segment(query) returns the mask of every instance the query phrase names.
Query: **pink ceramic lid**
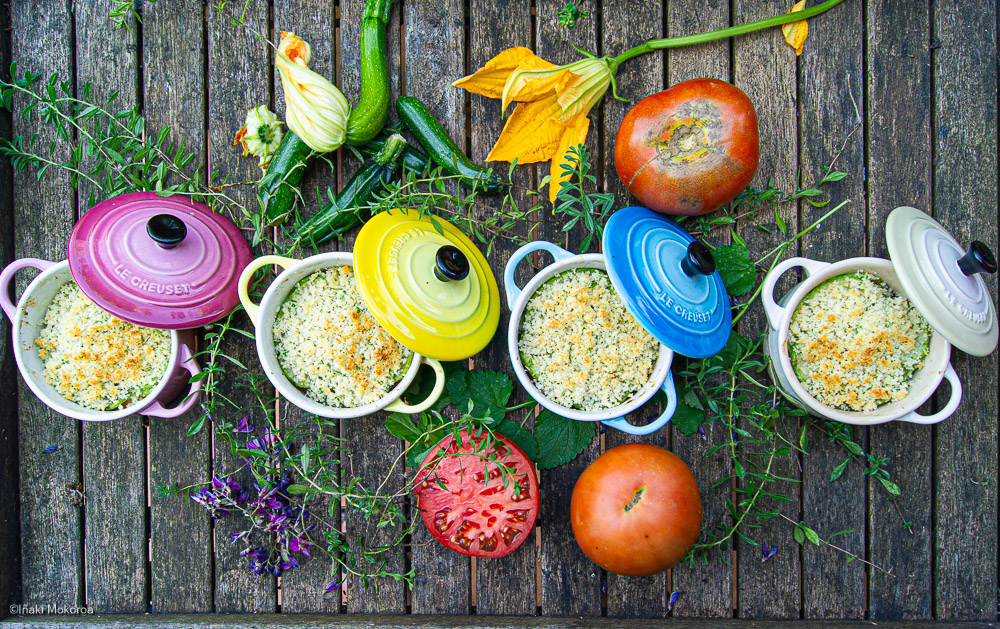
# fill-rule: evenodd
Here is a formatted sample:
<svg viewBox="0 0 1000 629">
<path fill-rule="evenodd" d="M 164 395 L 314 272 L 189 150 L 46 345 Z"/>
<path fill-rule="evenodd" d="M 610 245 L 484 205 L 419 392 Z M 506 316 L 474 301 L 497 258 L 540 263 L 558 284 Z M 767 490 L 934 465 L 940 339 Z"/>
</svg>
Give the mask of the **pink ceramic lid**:
<svg viewBox="0 0 1000 629">
<path fill-rule="evenodd" d="M 121 319 L 142 326 L 163 329 L 187 329 L 209 324 L 229 314 L 239 302 L 237 288 L 239 275 L 252 258 L 252 253 L 239 229 L 223 215 L 212 211 L 205 205 L 180 196 L 162 197 L 152 191 L 120 195 L 100 203 L 85 213 L 72 229 L 67 256 L 72 276 L 84 293 L 100 307 Z"/>
</svg>

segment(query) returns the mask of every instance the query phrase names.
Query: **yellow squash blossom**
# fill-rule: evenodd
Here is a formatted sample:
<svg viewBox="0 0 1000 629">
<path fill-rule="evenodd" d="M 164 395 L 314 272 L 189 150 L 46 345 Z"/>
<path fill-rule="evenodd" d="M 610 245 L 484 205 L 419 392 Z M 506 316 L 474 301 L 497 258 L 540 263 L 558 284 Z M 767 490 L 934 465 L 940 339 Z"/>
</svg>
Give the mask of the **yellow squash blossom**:
<svg viewBox="0 0 1000 629">
<path fill-rule="evenodd" d="M 782 25 L 781 30 L 786 41 L 795 51 L 797 56 L 803 52 L 805 42 L 808 35 L 808 22 L 805 20 L 801 20 Z M 806 0 L 801 0 L 795 3 L 789 13 L 799 12 L 805 9 Z"/>
<path fill-rule="evenodd" d="M 349 104 L 341 91 L 326 79 L 308 68 L 311 52 L 308 44 L 292 32 L 282 32 L 275 63 L 281 77 L 286 103 L 286 124 L 314 151 L 323 153 L 333 151 L 342 145 L 346 136 L 346 125 L 350 110 Z"/>
<path fill-rule="evenodd" d="M 516 104 L 487 160 L 528 163 L 551 160 L 549 196 L 554 203 L 559 188 L 569 178 L 561 164 L 571 164 L 568 158 L 571 148 L 585 143 L 589 125 L 588 114 L 602 99 L 614 77 L 614 63 L 606 59 L 588 58 L 563 66 L 557 66 L 537 56 L 528 48 L 516 47 L 501 52 L 475 73 L 452 84 L 474 93 L 501 100 L 504 112 L 511 103 Z"/>
<path fill-rule="evenodd" d="M 266 105 L 261 105 L 253 109 L 248 110 L 244 125 L 235 136 L 234 145 L 241 144 L 244 156 L 252 155 L 259 158 L 259 166 L 266 171 L 268 165 L 274 153 L 277 149 L 284 135 L 281 129 L 282 124 L 274 113 L 267 109 Z"/>
</svg>

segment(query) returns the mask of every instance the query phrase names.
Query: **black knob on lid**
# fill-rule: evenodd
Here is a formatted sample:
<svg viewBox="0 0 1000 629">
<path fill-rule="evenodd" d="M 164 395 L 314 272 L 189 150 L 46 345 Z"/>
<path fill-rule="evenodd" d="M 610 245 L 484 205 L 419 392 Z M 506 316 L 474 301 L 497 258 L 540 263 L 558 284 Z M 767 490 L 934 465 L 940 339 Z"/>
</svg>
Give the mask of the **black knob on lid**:
<svg viewBox="0 0 1000 629">
<path fill-rule="evenodd" d="M 469 262 L 465 254 L 456 247 L 450 245 L 446 245 L 439 248 L 436 254 L 436 265 L 434 269 L 435 277 L 441 281 L 445 282 L 450 281 L 457 281 L 467 278 L 469 271 Z"/>
<path fill-rule="evenodd" d="M 716 264 L 710 249 L 704 244 L 699 241 L 693 241 L 689 246 L 685 255 L 681 262 L 682 270 L 689 276 L 693 277 L 697 275 L 710 275 L 714 273 L 716 269 Z"/>
<path fill-rule="evenodd" d="M 973 241 L 970 245 L 968 252 L 962 258 L 958 260 L 959 267 L 963 274 L 967 276 L 982 273 L 992 274 L 997 272 L 997 264 L 995 256 L 986 244 L 979 241 Z"/>
<path fill-rule="evenodd" d="M 146 230 L 149 236 L 161 247 L 165 249 L 169 249 L 174 247 L 180 243 L 186 236 L 186 226 L 180 218 L 170 214 L 160 214 L 154 216 L 147 221 Z"/>
</svg>

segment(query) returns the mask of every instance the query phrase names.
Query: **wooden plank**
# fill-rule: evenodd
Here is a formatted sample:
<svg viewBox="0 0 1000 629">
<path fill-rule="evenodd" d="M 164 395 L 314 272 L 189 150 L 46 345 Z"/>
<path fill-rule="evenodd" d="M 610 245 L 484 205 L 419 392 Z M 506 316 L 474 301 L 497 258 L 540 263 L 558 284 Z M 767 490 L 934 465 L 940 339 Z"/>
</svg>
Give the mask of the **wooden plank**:
<svg viewBox="0 0 1000 629">
<path fill-rule="evenodd" d="M 278 38 L 282 30 L 292 30 L 310 44 L 311 51 L 310 68 L 336 84 L 337 74 L 335 19 L 333 3 L 322 0 L 277 0 L 273 7 L 273 31 Z M 281 613 L 339 613 L 341 608 L 340 592 L 325 593 L 325 585 L 330 581 L 331 561 L 318 549 L 311 559 L 300 563 L 300 567 L 282 575 L 280 582 Z M 308 169 L 300 187 L 308 202 L 299 212 L 306 216 L 316 211 L 320 205 L 315 198 L 318 189 L 323 195 L 328 187 L 337 190 L 336 171 L 319 159 Z M 328 514 L 329 500 L 313 498 L 308 504 L 315 528 L 310 534 L 315 544 L 325 546 L 324 531 L 332 529 L 340 531 L 339 508 L 334 510 L 337 517 L 331 518 Z M 304 412 L 284 400 L 279 406 L 279 424 L 286 428 L 302 421 Z M 285 119 L 284 93 L 279 76 L 273 74 L 275 108 L 280 118 Z M 331 240 L 317 248 L 318 253 L 337 250 L 337 240 Z M 287 247 L 291 243 L 279 235 L 283 232 L 279 227 L 278 245 Z M 308 255 L 314 253 L 310 250 L 301 254 Z"/>
<path fill-rule="evenodd" d="M 185 142 L 187 150 L 196 152 L 204 165 L 207 151 L 204 113 L 206 109 L 204 5 L 194 0 L 181 2 L 150 3 L 143 6 L 143 28 L 144 108 L 148 129 L 171 126 L 171 139 Z M 158 612 L 211 611 L 213 601 L 212 532 L 209 518 L 203 507 L 186 497 L 157 497 L 151 496 L 150 524 L 152 610 Z M 199 417 L 199 409 L 175 419 L 149 418 L 150 488 L 178 483 L 182 486 L 206 480 L 211 471 L 209 442 L 211 425 L 196 437 L 186 437 L 187 428 Z M 191 163 L 188 172 L 193 172 L 197 164 Z"/>
<path fill-rule="evenodd" d="M 247 110 L 269 101 L 270 48 L 250 31 L 232 25 L 228 16 L 209 15 L 207 38 L 208 86 L 209 172 L 216 172 L 232 181 L 253 181 L 260 173 L 255 158 L 243 158 L 238 148 L 233 146 L 233 136 L 243 124 Z M 214 521 L 215 553 L 215 610 L 224 613 L 259 613 L 275 611 L 277 606 L 276 579 L 271 575 L 255 575 L 247 569 L 247 560 L 239 555 L 240 547 L 229 542 L 231 534 L 246 531 L 247 525 L 242 515 L 232 514 Z M 256 396 L 271 396 L 271 386 L 261 377 L 265 390 L 258 393 L 248 387 L 244 379 L 249 373 L 262 374 L 255 346 L 242 336 L 233 333 L 221 343 L 221 352 L 241 362 L 247 370 L 222 358 L 225 373 L 218 381 L 219 394 L 242 408 L 223 407 L 222 413 L 234 424 L 246 415 L 258 435 L 262 435 L 267 427 L 267 417 Z M 219 439 L 214 439 L 213 474 L 220 476 L 239 470 L 232 478 L 251 491 L 254 478 L 242 461 L 232 455 L 229 445 Z M 251 0 L 241 5 L 240 11 L 250 23 L 266 24 L 268 8 L 266 0 Z M 248 208 L 256 209 L 256 190 L 251 187 L 239 186 L 229 189 L 231 195 Z M 252 331 L 253 325 L 245 314 L 239 314 L 234 322 L 235 327 Z M 264 248 L 253 253 L 263 254 Z"/>
<path fill-rule="evenodd" d="M 865 105 L 862 48 L 856 44 L 864 38 L 863 4 L 854 3 L 843 5 L 817 19 L 810 26 L 809 40 L 800 59 L 800 163 L 805 183 L 822 178 L 822 170 L 843 145 L 837 168 L 849 173 L 849 177 L 829 187 L 832 199 L 826 208 L 815 208 L 804 202 L 801 207 L 800 224 L 805 227 L 845 199 L 852 199 L 850 204 L 800 241 L 800 252 L 810 258 L 827 261 L 835 261 L 865 254 L 866 209 L 864 179 L 864 136 L 861 128 L 845 143 L 845 139 L 860 124 Z M 866 487 L 861 465 L 851 465 L 835 483 L 830 483 L 830 473 L 846 456 L 842 447 L 826 439 L 814 438 L 809 440 L 809 455 L 803 458 L 802 512 L 804 521 L 824 538 L 843 530 L 855 531 L 838 537 L 838 545 L 862 555 L 865 548 L 865 509 L 858 507 L 863 504 Z M 846 562 L 842 554 L 829 547 L 807 544 L 802 549 L 803 613 L 808 618 L 861 618 L 865 610 L 864 566 L 859 562 Z M 865 443 L 865 430 L 854 429 L 855 442 Z"/>
<path fill-rule="evenodd" d="M 85 510 L 86 526 L 86 566 L 87 602 L 99 611 L 124 613 L 147 611 L 148 582 L 147 497 L 142 489 L 146 488 L 146 429 L 141 416 L 135 415 L 112 422 L 83 422 L 83 460 L 87 498 Z M 115 91 L 119 92 L 113 111 L 135 107 L 138 94 L 137 28 L 134 19 L 129 20 L 132 30 L 118 29 L 108 18 L 106 4 L 91 0 L 75 3 L 76 61 L 76 92 L 82 95 L 86 84 L 91 83 L 90 94 L 93 102 L 102 102 Z M 89 198 L 93 193 L 97 202 L 104 196 L 82 183 L 77 191 L 77 204 L 81 215 L 90 207 Z"/>
<path fill-rule="evenodd" d="M 51 411 L 18 377 L 19 450 L 21 515 L 22 601 L 28 604 L 76 605 L 83 602 L 82 509 L 70 503 L 67 484 L 82 490 L 80 432 L 79 422 Z M 36 257 L 54 261 L 65 260 L 66 246 L 76 209 L 68 176 L 62 172 L 50 172 L 39 182 L 33 168 L 13 176 L 14 245 L 14 258 Z M 71 82 L 72 73 L 70 10 L 68 1 L 52 1 L 41 5 L 19 2 L 11 2 L 12 27 L 12 58 L 21 72 L 28 70 L 46 77 L 57 71 L 61 80 Z M 30 123 L 16 114 L 13 119 L 13 134 L 29 137 L 38 131 L 37 145 L 41 151 L 55 138 L 52 128 L 34 117 Z M 28 273 L 20 273 L 15 286 L 15 295 L 21 295 L 31 279 Z M 56 143 L 55 160 L 65 160 L 69 155 L 66 143 Z M 48 454 L 41 452 L 50 445 L 62 446 L 61 450 Z M 24 99 L 16 99 L 18 109 L 24 105 Z"/>
<path fill-rule="evenodd" d="M 465 75 L 465 39 L 464 2 L 460 0 L 442 0 L 438 2 L 406 2 L 402 33 L 404 56 L 403 65 L 405 94 L 420 99 L 441 123 L 451 137 L 464 147 L 466 135 L 465 92 L 449 86 L 452 81 Z M 411 595 L 411 609 L 415 614 L 465 614 L 469 612 L 471 597 L 471 561 L 466 557 L 451 551 L 435 541 L 423 524 L 416 506 L 411 503 L 411 517 L 414 522 L 411 547 L 412 565 L 417 569 Z"/>
<path fill-rule="evenodd" d="M 384 412 L 341 422 L 341 432 L 347 448 L 341 473 L 343 482 L 354 476 L 361 477 L 372 491 L 386 476 L 402 450 L 402 444 L 394 438 L 386 438 Z M 341 88 L 349 101 L 356 102 L 360 93 L 360 65 L 359 39 L 364 0 L 349 0 L 340 4 L 340 66 Z M 406 610 L 406 594 L 402 583 L 383 578 L 378 587 L 365 587 L 355 579 L 344 593 L 347 609 L 350 613 L 400 613 Z M 386 33 L 386 40 L 391 92 L 393 99 L 399 95 L 401 58 L 400 51 L 401 6 L 397 1 L 393 6 Z M 385 529 L 375 532 L 358 512 L 345 512 L 343 516 L 349 541 L 353 544 L 363 535 L 370 546 L 388 540 L 393 532 Z M 395 492 L 404 485 L 403 468 L 401 462 L 395 469 L 392 480 L 383 487 L 385 491 Z M 342 151 L 342 180 L 346 180 L 357 168 L 356 160 L 345 158 L 346 152 Z M 406 568 L 404 557 L 398 555 L 391 558 L 387 569 L 403 573 Z M 354 232 L 341 241 L 341 250 L 353 251 Z"/>
<path fill-rule="evenodd" d="M 600 616 L 602 608 L 602 570 L 583 554 L 575 540 L 569 515 L 572 490 L 578 477 L 600 453 L 600 438 L 595 430 L 595 436 L 588 448 L 572 461 L 562 466 L 542 472 L 540 478 L 540 525 L 541 613 L 547 616 Z M 567 64 L 582 57 L 572 44 L 596 54 L 598 50 L 597 16 L 593 14 L 578 21 L 572 32 L 558 26 L 558 11 L 566 4 L 559 0 L 543 0 L 536 3 L 536 54 L 556 64 Z M 540 213 L 546 220 L 537 229 L 537 239 L 551 241 L 576 253 L 582 241 L 583 228 L 575 228 L 569 232 L 563 232 L 561 223 L 554 222 L 546 196 L 546 210 Z M 587 143 L 595 173 L 599 173 L 601 162 L 601 143 L 600 110 L 596 108 L 591 114 Z M 549 174 L 550 164 L 546 162 L 539 164 L 540 175 Z M 581 3 L 582 8 L 594 11 L 594 3 Z M 600 243 L 595 240 L 589 250 L 598 252 Z"/>
<path fill-rule="evenodd" d="M 929 4 L 870 0 L 867 10 L 867 111 L 869 128 L 867 141 L 868 215 L 868 254 L 886 259 L 885 220 L 896 206 L 908 205 L 930 211 L 932 203 L 930 36 Z M 891 474 L 903 493 L 895 501 L 906 521 L 913 522 L 908 530 L 879 483 L 869 483 L 869 507 L 868 542 L 871 561 L 894 570 L 893 577 L 869 567 L 869 617 L 875 620 L 931 619 L 932 565 L 933 428 L 911 424 L 892 423 L 870 429 L 869 450 L 876 456 L 893 456 Z"/>
<path fill-rule="evenodd" d="M 733 40 L 734 60 L 733 75 L 735 84 L 749 96 L 757 111 L 760 142 L 760 158 L 757 175 L 751 185 L 757 188 L 766 188 L 770 179 L 782 190 L 791 191 L 796 186 L 798 136 L 796 104 L 796 59 L 793 51 L 785 42 L 779 29 L 769 29 Z M 760 561 L 760 549 L 743 543 L 739 544 L 738 585 L 741 617 L 796 617 L 799 605 L 799 551 L 792 538 L 789 524 L 773 518 L 749 534 L 756 540 L 779 546 L 779 551 L 763 565 Z M 771 250 L 783 237 L 776 231 L 770 235 L 752 226 L 756 219 L 771 225 L 771 207 L 765 207 L 760 216 L 749 217 L 740 223 L 739 230 L 747 242 L 752 258 L 756 258 Z M 782 0 L 759 2 L 736 0 L 734 4 L 734 24 L 740 24 L 782 13 L 788 9 Z M 759 304 L 749 312 L 739 327 L 744 336 L 754 337 L 768 325 Z M 794 518 L 799 510 L 799 486 L 794 484 L 785 484 L 776 492 L 793 500 L 779 506 Z M 800 470 L 798 457 L 793 455 L 779 462 L 778 475 L 797 479 Z M 780 214 L 793 234 L 797 224 L 797 203 L 781 207 Z M 786 432 L 796 431 L 795 421 L 781 427 Z M 779 288 L 779 294 L 791 286 L 789 281 Z"/>
<path fill-rule="evenodd" d="M 672 570 L 670 590 L 682 593 L 672 613 L 676 617 L 731 617 L 733 608 L 732 566 L 727 556 L 712 553 L 707 562 L 700 562 L 693 568 L 682 565 Z M 728 431 L 721 425 L 714 424 L 707 428 L 705 437 L 684 435 L 672 429 L 672 450 L 691 467 L 702 493 L 703 527 L 726 520 L 729 487 L 725 485 L 713 488 L 712 484 L 732 473 L 728 456 L 720 453 L 706 459 L 707 451 L 729 439 Z M 721 40 L 707 45 L 669 50 L 667 56 L 667 81 L 670 86 L 689 79 L 707 77 L 730 81 L 730 41 Z M 730 25 L 729 0 L 713 0 L 702 5 L 685 2 L 669 2 L 667 20 L 669 35 L 676 36 L 723 28 Z M 724 245 L 729 241 L 728 233 L 713 234 L 713 242 Z M 680 363 L 685 359 L 679 356 L 674 359 Z"/>
<path fill-rule="evenodd" d="M 935 217 L 964 245 L 973 239 L 981 240 L 997 252 L 997 16 L 995 3 L 971 3 L 933 2 L 932 33 L 941 46 L 932 52 L 934 172 L 933 204 Z M 954 349 L 951 361 L 964 385 L 964 400 L 955 415 L 936 427 L 934 462 L 935 475 L 934 496 L 934 615 L 939 619 L 994 619 L 996 613 L 997 569 L 997 352 L 985 358 L 974 358 Z M 996 275 L 985 278 L 992 298 L 996 304 Z"/>
<path fill-rule="evenodd" d="M 480 559 L 476 561 L 475 603 L 477 615 L 535 614 L 537 601 L 535 588 L 537 551 L 534 538 L 509 555 L 499 560 Z M 532 39 L 531 7 L 529 0 L 472 0 L 469 5 L 470 33 L 469 72 L 479 69 L 498 52 L 513 46 L 530 46 Z M 482 164 L 499 136 L 504 120 L 501 115 L 499 101 L 472 94 L 471 103 L 471 158 Z M 501 296 L 502 307 L 498 330 L 490 345 L 472 359 L 473 366 L 506 372 L 515 383 L 515 390 L 510 402 L 512 406 L 527 399 L 513 374 L 507 349 L 506 338 L 510 314 L 505 298 Z M 487 259 L 499 283 L 504 266 L 516 247 L 516 243 L 498 237 Z M 514 183 L 528 188 L 535 180 L 533 167 L 523 166 L 515 170 Z M 478 216 L 487 216 L 493 207 L 499 208 L 500 198 L 484 199 Z M 532 273 L 524 263 L 517 272 L 518 285 L 523 286 Z M 514 196 L 519 207 L 530 207 L 531 200 L 519 193 Z M 505 161 L 487 164 L 504 174 L 508 165 Z M 527 238 L 527 229 L 518 225 L 519 234 Z"/>
<path fill-rule="evenodd" d="M 0 619 L 6 617 L 11 603 L 18 599 L 21 579 L 20 534 L 20 512 L 18 478 L 18 432 L 17 389 L 18 377 L 11 345 L 12 340 L 10 322 L 6 317 L 0 317 L 0 408 L 4 409 L 0 415 L 0 564 L 8 568 L 0 572 Z M 0 264 L 6 267 L 14 258 L 13 172 L 8 158 L 0 158 L 0 226 Z M 9 4 L 2 4 L 0 8 L 0 76 L 6 81 L 10 80 L 11 39 L 10 34 L 11 20 Z M 7 138 L 12 137 L 12 113 L 0 108 L 0 136 Z"/>
<path fill-rule="evenodd" d="M 332 628 L 431 629 L 454 629 L 475 627 L 479 629 L 512 629 L 522 627 L 537 629 L 578 629 L 586 627 L 597 629 L 656 629 L 665 626 L 662 620 L 606 618 L 568 618 L 428 615 L 380 616 L 355 614 L 335 616 L 315 614 L 294 615 L 144 615 L 48 616 L 10 619 L 3 624 L 12 629 L 74 629 L 95 626 L 117 629 L 125 629 L 141 625 L 163 629 L 182 629 L 190 627 L 221 629 L 235 628 L 250 629 Z M 808 620 L 779 622 L 726 619 L 673 619 L 669 626 L 674 629 L 765 629 L 771 627 L 785 627 L 799 629 L 829 629 L 833 626 L 845 629 L 871 628 L 872 622 L 848 621 L 835 623 Z M 928 623 L 910 622 L 877 623 L 881 629 L 918 629 L 928 627 Z M 990 629 L 1000 626 L 994 622 L 947 623 L 959 629 Z"/>
<path fill-rule="evenodd" d="M 660 3 L 617 3 L 608 3 L 603 6 L 602 42 L 604 53 L 616 55 L 649 39 L 663 36 L 664 11 Z M 668 590 L 667 575 L 663 573 L 651 577 L 633 578 L 605 573 L 606 594 L 605 603 L 608 616 L 662 617 L 666 614 Z M 626 62 L 617 72 L 619 95 L 637 101 L 664 88 L 664 55 L 653 53 Z M 631 104 L 613 99 L 609 94 L 604 101 L 603 158 L 603 181 L 604 189 L 615 194 L 617 208 L 634 202 L 617 175 L 614 164 L 614 143 L 618 127 Z M 669 439 L 669 427 L 644 437 L 634 437 L 613 429 L 604 432 L 604 450 L 627 443 L 646 442 L 666 447 Z M 658 407 L 650 406 L 629 416 L 628 420 L 642 422 L 660 413 Z"/>
</svg>

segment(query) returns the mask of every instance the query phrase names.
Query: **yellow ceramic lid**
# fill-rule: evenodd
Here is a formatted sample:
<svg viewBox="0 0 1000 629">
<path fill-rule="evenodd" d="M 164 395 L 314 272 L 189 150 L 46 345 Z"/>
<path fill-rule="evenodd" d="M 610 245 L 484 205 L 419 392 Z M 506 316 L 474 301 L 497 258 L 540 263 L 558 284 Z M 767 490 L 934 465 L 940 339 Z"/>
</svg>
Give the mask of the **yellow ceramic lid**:
<svg viewBox="0 0 1000 629">
<path fill-rule="evenodd" d="M 485 259 L 473 243 L 453 225 L 441 219 L 435 220 L 443 235 L 427 217 L 420 218 L 416 210 L 397 210 L 374 215 L 359 232 L 354 249 L 354 269 L 358 287 L 372 314 L 391 335 L 408 348 L 426 357 L 448 361 L 465 359 L 482 350 L 492 339 L 499 323 L 500 303 L 497 282 Z"/>
</svg>

